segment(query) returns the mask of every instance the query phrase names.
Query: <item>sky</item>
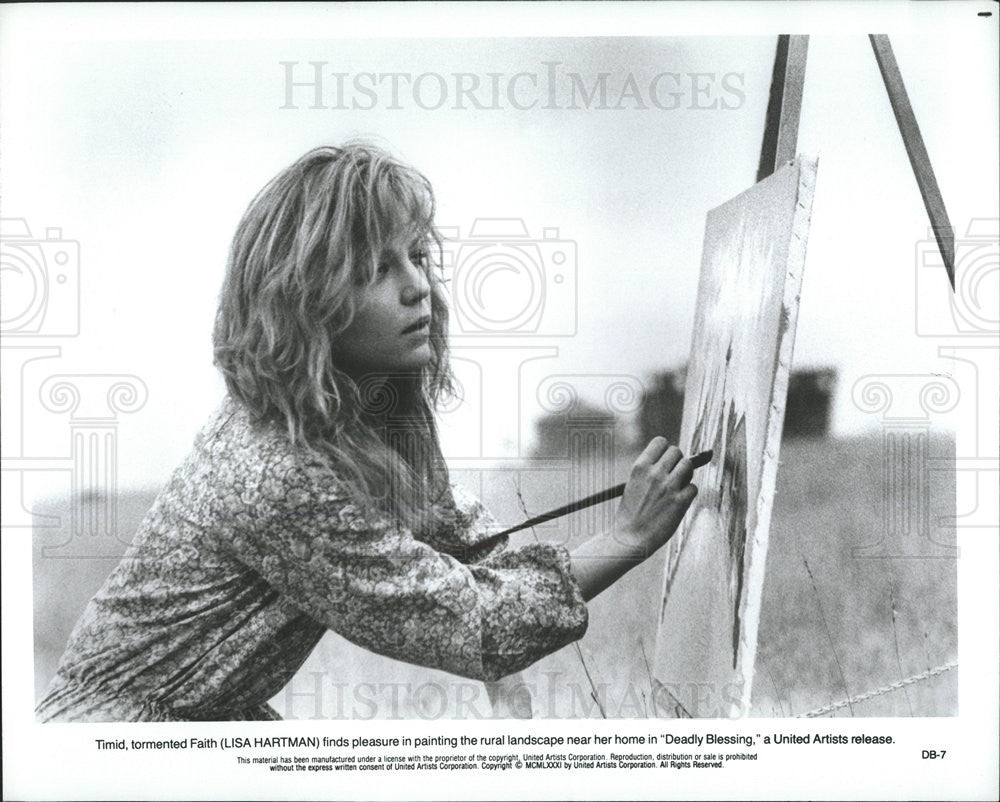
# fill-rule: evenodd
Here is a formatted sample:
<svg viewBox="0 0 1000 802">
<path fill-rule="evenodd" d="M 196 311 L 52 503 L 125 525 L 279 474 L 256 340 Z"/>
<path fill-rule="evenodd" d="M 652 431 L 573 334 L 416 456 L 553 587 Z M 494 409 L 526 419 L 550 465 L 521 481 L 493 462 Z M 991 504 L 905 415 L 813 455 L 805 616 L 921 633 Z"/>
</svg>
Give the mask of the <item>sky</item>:
<svg viewBox="0 0 1000 802">
<path fill-rule="evenodd" d="M 508 248 L 507 271 L 480 270 L 478 287 L 491 306 L 483 313 L 472 293 L 453 299 L 453 346 L 466 403 L 444 414 L 445 453 L 461 458 L 504 458 L 524 453 L 552 382 L 568 376 L 587 400 L 601 402 L 609 385 L 641 386 L 654 372 L 684 364 L 690 344 L 706 213 L 754 184 L 776 42 L 772 30 L 747 28 L 748 36 L 692 36 L 692 24 L 640 26 L 656 36 L 537 36 L 443 38 L 426 24 L 375 26 L 359 23 L 354 9 L 315 11 L 315 25 L 268 27 L 214 8 L 204 26 L 160 23 L 155 9 L 128 20 L 123 9 L 101 8 L 104 24 L 21 7 L 10 9 L 0 43 L 0 161 L 2 217 L 24 220 L 35 242 L 78 242 L 78 273 L 49 291 L 48 337 L 5 337 L 5 345 L 59 347 L 55 356 L 22 363 L 27 352 L 5 351 L 4 365 L 25 394 L 11 401 L 13 383 L 5 381 L 4 452 L 17 440 L 20 457 L 66 453 L 66 412 L 41 408 L 36 389 L 50 375 L 138 376 L 139 409 L 117 415 L 119 484 L 156 487 L 183 455 L 224 389 L 211 363 L 211 327 L 230 237 L 247 202 L 270 177 L 311 147 L 361 135 L 381 142 L 430 177 L 439 201 L 438 222 L 455 236 L 449 252 L 470 271 L 482 232 Z M 924 209 L 866 35 L 819 24 L 810 37 L 798 151 L 820 159 L 793 365 L 838 370 L 832 425 L 836 434 L 852 435 L 879 425 L 851 399 L 855 382 L 866 375 L 948 373 L 934 334 L 952 326 L 943 271 L 919 267 L 934 256 Z M 973 16 L 946 26 L 918 20 L 900 26 L 892 41 L 961 249 L 970 222 L 997 217 L 997 44 Z M 4 277 L 5 321 L 28 291 Z M 998 294 L 995 268 L 977 288 L 979 303 Z M 512 333 L 502 321 L 523 312 L 524 324 Z M 323 81 L 317 105 L 314 61 Z"/>
</svg>

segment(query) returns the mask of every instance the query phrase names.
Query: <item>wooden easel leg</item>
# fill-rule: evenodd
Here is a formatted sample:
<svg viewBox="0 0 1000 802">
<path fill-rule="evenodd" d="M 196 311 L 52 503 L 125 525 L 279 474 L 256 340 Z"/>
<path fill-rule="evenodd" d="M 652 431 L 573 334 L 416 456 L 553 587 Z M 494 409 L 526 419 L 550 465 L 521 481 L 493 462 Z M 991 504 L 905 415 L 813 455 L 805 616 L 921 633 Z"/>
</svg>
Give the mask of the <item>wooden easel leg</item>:
<svg viewBox="0 0 1000 802">
<path fill-rule="evenodd" d="M 779 35 L 765 124 L 765 129 L 760 161 L 756 179 L 758 182 L 770 175 L 781 165 L 795 158 L 797 138 L 801 109 L 808 45 L 808 35 Z"/>
<path fill-rule="evenodd" d="M 912 108 L 888 36 L 883 34 L 873 34 L 869 37 L 910 162 L 943 259 L 951 286 L 955 289 L 954 256 L 954 233 Z"/>
</svg>

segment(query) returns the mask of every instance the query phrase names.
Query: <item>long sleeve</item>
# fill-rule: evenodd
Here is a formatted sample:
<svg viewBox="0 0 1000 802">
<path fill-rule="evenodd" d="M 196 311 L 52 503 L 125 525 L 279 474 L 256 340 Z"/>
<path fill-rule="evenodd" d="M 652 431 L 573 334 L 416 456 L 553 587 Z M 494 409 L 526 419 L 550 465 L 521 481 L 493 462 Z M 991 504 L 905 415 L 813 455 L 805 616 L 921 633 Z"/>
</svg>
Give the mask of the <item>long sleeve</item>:
<svg viewBox="0 0 1000 802">
<path fill-rule="evenodd" d="M 363 513 L 352 504 L 334 473 L 320 463 L 288 455 L 266 461 L 258 475 L 245 477 L 242 495 L 230 497 L 220 517 L 231 523 L 220 530 L 221 546 L 261 575 L 274 588 L 312 618 L 360 646 L 391 657 L 477 679 L 490 680 L 515 672 L 583 635 L 587 626 L 587 608 L 569 566 L 569 555 L 561 546 L 535 544 L 493 553 L 470 565 L 419 540 L 408 530 Z"/>
</svg>

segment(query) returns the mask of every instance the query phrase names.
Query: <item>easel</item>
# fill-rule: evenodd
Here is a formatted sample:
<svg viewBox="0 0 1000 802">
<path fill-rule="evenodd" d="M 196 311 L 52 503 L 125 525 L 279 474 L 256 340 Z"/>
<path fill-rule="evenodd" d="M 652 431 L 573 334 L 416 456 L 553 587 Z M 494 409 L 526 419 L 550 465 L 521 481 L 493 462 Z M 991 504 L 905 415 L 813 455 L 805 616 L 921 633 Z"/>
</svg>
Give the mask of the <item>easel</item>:
<svg viewBox="0 0 1000 802">
<path fill-rule="evenodd" d="M 943 259 L 953 292 L 955 287 L 954 262 L 954 233 L 911 105 L 888 36 L 883 34 L 870 34 L 869 38 L 929 219 Z M 758 182 L 770 175 L 780 165 L 794 158 L 800 117 L 808 42 L 808 35 L 779 35 L 759 167 L 756 178 Z"/>
<path fill-rule="evenodd" d="M 686 394 L 680 441 L 682 448 L 703 449 L 712 444 L 725 457 L 707 481 L 716 494 L 693 510 L 668 552 L 660 610 L 654 668 L 663 714 L 681 717 L 745 715 L 749 710 L 772 501 L 776 483 L 778 454 L 815 178 L 815 160 L 795 158 L 809 36 L 780 35 L 777 46 L 756 185 L 708 214 L 689 378 L 696 377 Z M 954 292 L 954 235 L 887 36 L 874 34 L 869 38 Z M 745 376 L 750 368 L 733 355 L 734 328 L 763 332 L 762 348 L 775 347 L 770 389 L 751 396 L 745 381 L 738 401 L 720 402 L 703 390 L 730 376 L 731 355 L 734 375 Z M 717 287 L 738 271 L 757 314 L 749 319 L 736 302 L 726 315 L 710 318 L 702 311 L 718 299 Z M 755 405 L 753 465 L 760 465 L 750 480 L 747 427 L 740 429 L 750 416 L 748 398 Z M 751 507 L 757 512 L 752 524 L 737 512 Z M 701 437 L 716 421 L 715 440 Z M 768 283 L 763 276 L 777 276 L 777 284 Z M 758 247 L 758 242 L 769 242 L 771 250 Z M 697 631 L 686 628 L 697 619 Z"/>
</svg>

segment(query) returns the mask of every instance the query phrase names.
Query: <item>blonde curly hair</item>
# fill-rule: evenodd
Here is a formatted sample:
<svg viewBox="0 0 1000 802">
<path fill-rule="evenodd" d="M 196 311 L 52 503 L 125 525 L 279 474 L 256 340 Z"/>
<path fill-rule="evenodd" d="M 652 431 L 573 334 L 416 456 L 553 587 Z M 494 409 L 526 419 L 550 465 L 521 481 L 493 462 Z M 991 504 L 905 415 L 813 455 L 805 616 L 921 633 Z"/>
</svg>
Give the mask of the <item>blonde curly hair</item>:
<svg viewBox="0 0 1000 802">
<path fill-rule="evenodd" d="M 448 314 L 440 277 L 441 241 L 434 224 L 435 201 L 431 184 L 422 174 L 370 143 L 357 141 L 311 150 L 272 179 L 248 205 L 233 238 L 214 327 L 214 358 L 232 398 L 244 406 L 255 420 L 281 423 L 292 442 L 328 460 L 363 506 L 390 513 L 401 523 L 416 527 L 428 525 L 427 512 L 447 489 L 447 473 L 440 453 L 434 411 L 453 388 L 446 337 Z M 354 379 L 336 364 L 337 345 L 355 314 L 358 291 L 376 282 L 381 247 L 402 235 L 425 243 L 423 263 L 431 291 L 430 345 L 433 357 L 425 367 L 412 373 Z"/>
</svg>

